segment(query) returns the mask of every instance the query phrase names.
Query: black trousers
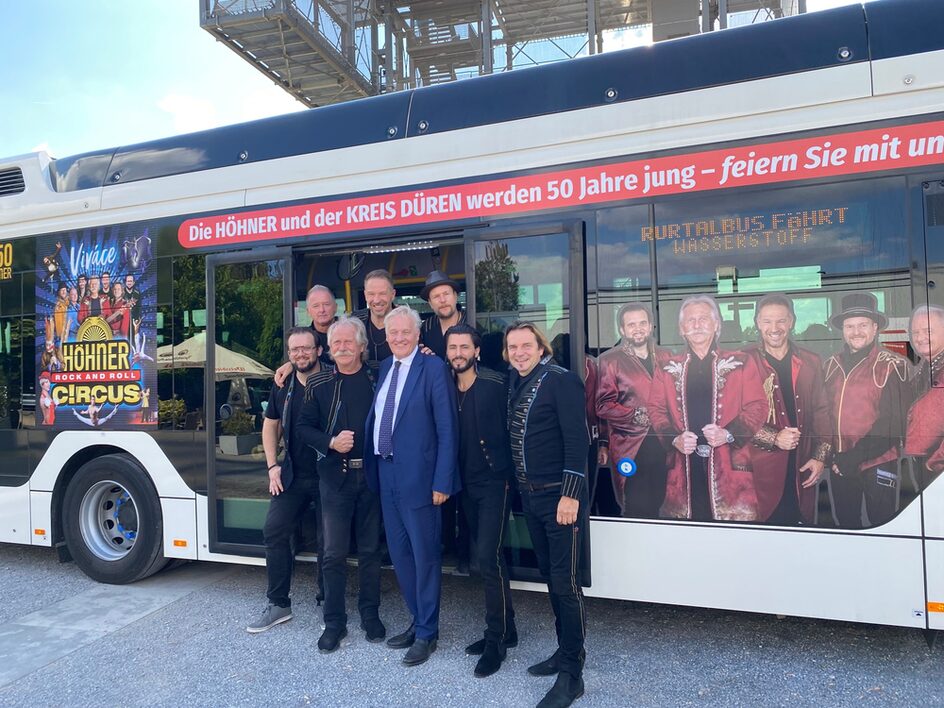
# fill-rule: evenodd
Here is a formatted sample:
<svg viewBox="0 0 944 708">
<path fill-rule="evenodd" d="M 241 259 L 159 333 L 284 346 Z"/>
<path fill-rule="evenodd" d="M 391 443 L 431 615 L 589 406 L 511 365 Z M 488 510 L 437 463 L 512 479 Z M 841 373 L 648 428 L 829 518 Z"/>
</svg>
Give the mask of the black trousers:
<svg viewBox="0 0 944 708">
<path fill-rule="evenodd" d="M 550 602 L 555 615 L 555 626 L 558 642 L 558 658 L 560 670 L 577 677 L 581 677 L 585 656 L 585 613 L 580 578 L 582 540 L 581 535 L 587 531 L 581 524 L 587 517 L 586 513 L 578 514 L 578 523 L 571 525 L 561 525 L 557 523 L 557 508 L 560 500 L 559 489 L 552 489 L 548 491 L 536 492 L 523 491 L 521 495 L 525 517 L 542 577 L 548 585 Z M 581 505 L 585 505 L 587 500 L 581 499 Z"/>
<path fill-rule="evenodd" d="M 501 642 L 510 631 L 515 631 L 514 611 L 510 591 L 509 577 L 504 554 L 503 543 L 508 523 L 511 493 L 507 482 L 502 480 L 468 484 L 464 489 L 463 506 L 484 585 L 486 621 L 485 640 Z"/>
<path fill-rule="evenodd" d="M 625 479 L 623 503 L 623 516 L 629 518 L 658 518 L 660 510 L 665 498 L 667 477 L 666 452 L 654 434 L 649 434 L 644 439 L 637 453 L 635 460 L 637 467 L 635 474 Z M 614 461 L 615 466 L 619 461 Z"/>
<path fill-rule="evenodd" d="M 380 500 L 378 495 L 367 487 L 362 469 L 350 470 L 339 490 L 322 481 L 320 487 L 324 536 L 323 568 L 325 595 L 323 616 L 326 628 L 341 629 L 346 627 L 345 597 L 347 573 L 346 560 L 350 546 L 351 528 L 353 522 L 358 559 L 359 597 L 358 606 L 361 620 L 377 618 L 380 600 L 380 576 L 381 564 L 380 541 Z"/>
<path fill-rule="evenodd" d="M 440 506 L 442 517 L 442 531 L 443 551 L 444 555 L 455 555 L 457 562 L 469 563 L 470 558 L 470 533 L 467 522 L 467 518 L 462 509 L 464 502 L 464 496 L 462 490 L 456 494 L 449 497 L 445 503 Z"/>
<path fill-rule="evenodd" d="M 295 558 L 294 537 L 300 523 L 314 502 L 315 508 L 319 560 L 318 573 L 319 597 L 323 597 L 324 587 L 322 557 L 321 507 L 318 476 L 313 476 L 295 477 L 289 487 L 277 496 L 272 497 L 263 530 L 268 584 L 267 597 L 270 603 L 282 607 L 291 607 L 290 591 Z"/>
<path fill-rule="evenodd" d="M 847 473 L 843 475 L 830 474 L 830 489 L 835 517 L 840 528 L 851 529 L 860 529 L 865 527 L 862 516 L 862 502 L 864 497 L 869 526 L 878 526 L 890 520 L 896 513 L 899 480 L 897 462 L 893 461 L 876 467 L 868 468 L 857 473 Z"/>
</svg>

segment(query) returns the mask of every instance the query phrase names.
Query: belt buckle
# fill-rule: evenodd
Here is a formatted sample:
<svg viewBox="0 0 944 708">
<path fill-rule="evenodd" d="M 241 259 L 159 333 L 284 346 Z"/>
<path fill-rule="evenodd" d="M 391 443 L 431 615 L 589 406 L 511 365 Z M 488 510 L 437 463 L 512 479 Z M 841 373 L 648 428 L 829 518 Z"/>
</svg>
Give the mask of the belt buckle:
<svg viewBox="0 0 944 708">
<path fill-rule="evenodd" d="M 356 458 L 354 459 L 348 459 L 347 462 L 349 469 L 362 469 L 364 465 L 364 462 L 362 458 Z"/>
<path fill-rule="evenodd" d="M 700 444 L 696 446 L 695 452 L 699 457 L 706 458 L 710 457 L 711 453 L 711 446 L 707 444 Z"/>
</svg>

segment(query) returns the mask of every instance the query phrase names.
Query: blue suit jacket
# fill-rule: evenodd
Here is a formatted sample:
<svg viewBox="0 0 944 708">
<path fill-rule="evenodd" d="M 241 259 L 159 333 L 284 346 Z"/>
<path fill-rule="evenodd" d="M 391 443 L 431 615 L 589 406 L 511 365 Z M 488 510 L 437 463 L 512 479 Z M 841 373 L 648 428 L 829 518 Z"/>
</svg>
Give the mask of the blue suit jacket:
<svg viewBox="0 0 944 708">
<path fill-rule="evenodd" d="M 432 491 L 453 495 L 461 488 L 457 462 L 458 450 L 458 424 L 455 388 L 446 364 L 437 357 L 417 352 L 409 371 L 402 393 L 393 427 L 392 479 L 385 479 L 385 487 L 397 489 L 403 501 L 413 509 L 432 504 Z M 374 407 L 372 406 L 366 422 L 364 453 L 366 480 L 371 489 L 379 492 L 378 459 L 374 450 Z M 382 362 L 378 378 L 377 395 L 391 368 L 394 358 L 389 357 Z"/>
</svg>

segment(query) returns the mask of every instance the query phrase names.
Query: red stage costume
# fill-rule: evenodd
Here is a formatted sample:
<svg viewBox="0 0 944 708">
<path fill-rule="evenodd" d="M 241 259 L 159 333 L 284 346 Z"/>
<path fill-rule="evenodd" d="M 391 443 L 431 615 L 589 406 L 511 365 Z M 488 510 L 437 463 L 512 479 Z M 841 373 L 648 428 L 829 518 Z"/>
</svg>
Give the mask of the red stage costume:
<svg viewBox="0 0 944 708">
<path fill-rule="evenodd" d="M 655 346 L 646 360 L 636 355 L 631 347 L 621 344 L 600 355 L 595 413 L 607 428 L 614 489 L 625 516 L 653 518 L 658 516 L 665 495 L 666 455 L 662 443 L 652 431 L 648 409 L 653 373 L 667 363 L 671 355 L 667 349 Z M 618 472 L 618 463 L 631 458 L 637 465 L 637 472 L 628 478 Z M 650 439 L 642 456 L 639 451 L 648 435 Z"/>
<path fill-rule="evenodd" d="M 753 356 L 761 373 L 768 411 L 765 423 L 755 435 L 750 450 L 758 503 L 758 521 L 768 521 L 780 504 L 785 493 L 788 473 L 792 472 L 800 519 L 778 520 L 787 524 L 801 520 L 808 524 L 813 522 L 817 487 L 803 488 L 801 483 L 810 473 L 798 471 L 811 459 L 829 464 L 832 447 L 832 423 L 830 415 L 830 404 L 825 387 L 821 358 L 813 352 L 791 343 L 789 352 L 796 425 L 792 424 L 778 376 L 760 344 L 752 345 L 744 350 Z M 777 434 L 786 427 L 797 427 L 801 433 L 797 447 L 794 451 L 779 449 L 775 443 Z"/>
<path fill-rule="evenodd" d="M 858 355 L 848 353 L 848 348 L 828 359 L 825 365 L 825 380 L 833 414 L 835 453 L 834 462 L 841 474 L 831 478 L 834 509 L 839 525 L 844 528 L 859 528 L 863 526 L 860 508 L 864 494 L 870 523 L 877 526 L 893 517 L 896 510 L 898 477 L 897 469 L 900 445 L 904 432 L 905 415 L 910 403 L 910 392 L 907 384 L 909 364 L 904 358 L 873 343 L 868 352 Z"/>
<path fill-rule="evenodd" d="M 930 368 L 927 360 L 921 363 L 916 381 L 922 382 L 917 399 L 909 412 L 905 441 L 905 455 L 922 458 L 926 469 L 934 475 L 940 474 L 944 469 L 944 354 L 938 354 Z M 929 385 L 932 370 L 934 372 L 933 385 Z"/>
<path fill-rule="evenodd" d="M 750 464 L 749 443 L 764 421 L 768 410 L 760 373 L 753 358 L 741 352 L 712 349 L 706 356 L 710 361 L 712 375 L 710 400 L 711 422 L 727 430 L 734 438 L 734 442 L 709 449 L 705 464 L 708 500 L 712 519 L 731 521 L 755 521 L 758 517 L 757 500 Z M 653 429 L 662 439 L 669 452 L 666 496 L 661 511 L 663 517 L 688 519 L 693 518 L 692 470 L 694 454 L 684 456 L 670 442 L 686 430 L 701 435 L 701 430 L 689 430 L 689 415 L 687 410 L 688 372 L 696 358 L 690 350 L 673 357 L 654 374 L 649 404 L 649 415 Z"/>
</svg>

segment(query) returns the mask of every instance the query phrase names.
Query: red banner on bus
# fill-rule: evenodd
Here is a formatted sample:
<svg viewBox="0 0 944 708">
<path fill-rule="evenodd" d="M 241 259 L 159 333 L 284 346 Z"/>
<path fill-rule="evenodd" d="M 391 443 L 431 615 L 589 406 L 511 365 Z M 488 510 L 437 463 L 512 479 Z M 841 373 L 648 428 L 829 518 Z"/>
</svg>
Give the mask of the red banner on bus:
<svg viewBox="0 0 944 708">
<path fill-rule="evenodd" d="M 678 155 L 543 172 L 536 174 L 431 188 L 202 217 L 184 221 L 177 232 L 180 244 L 190 248 L 347 232 L 375 228 L 423 224 L 480 217 L 490 217 L 623 200 L 815 178 L 831 177 L 944 163 L 944 121 L 938 121 Z"/>
</svg>

